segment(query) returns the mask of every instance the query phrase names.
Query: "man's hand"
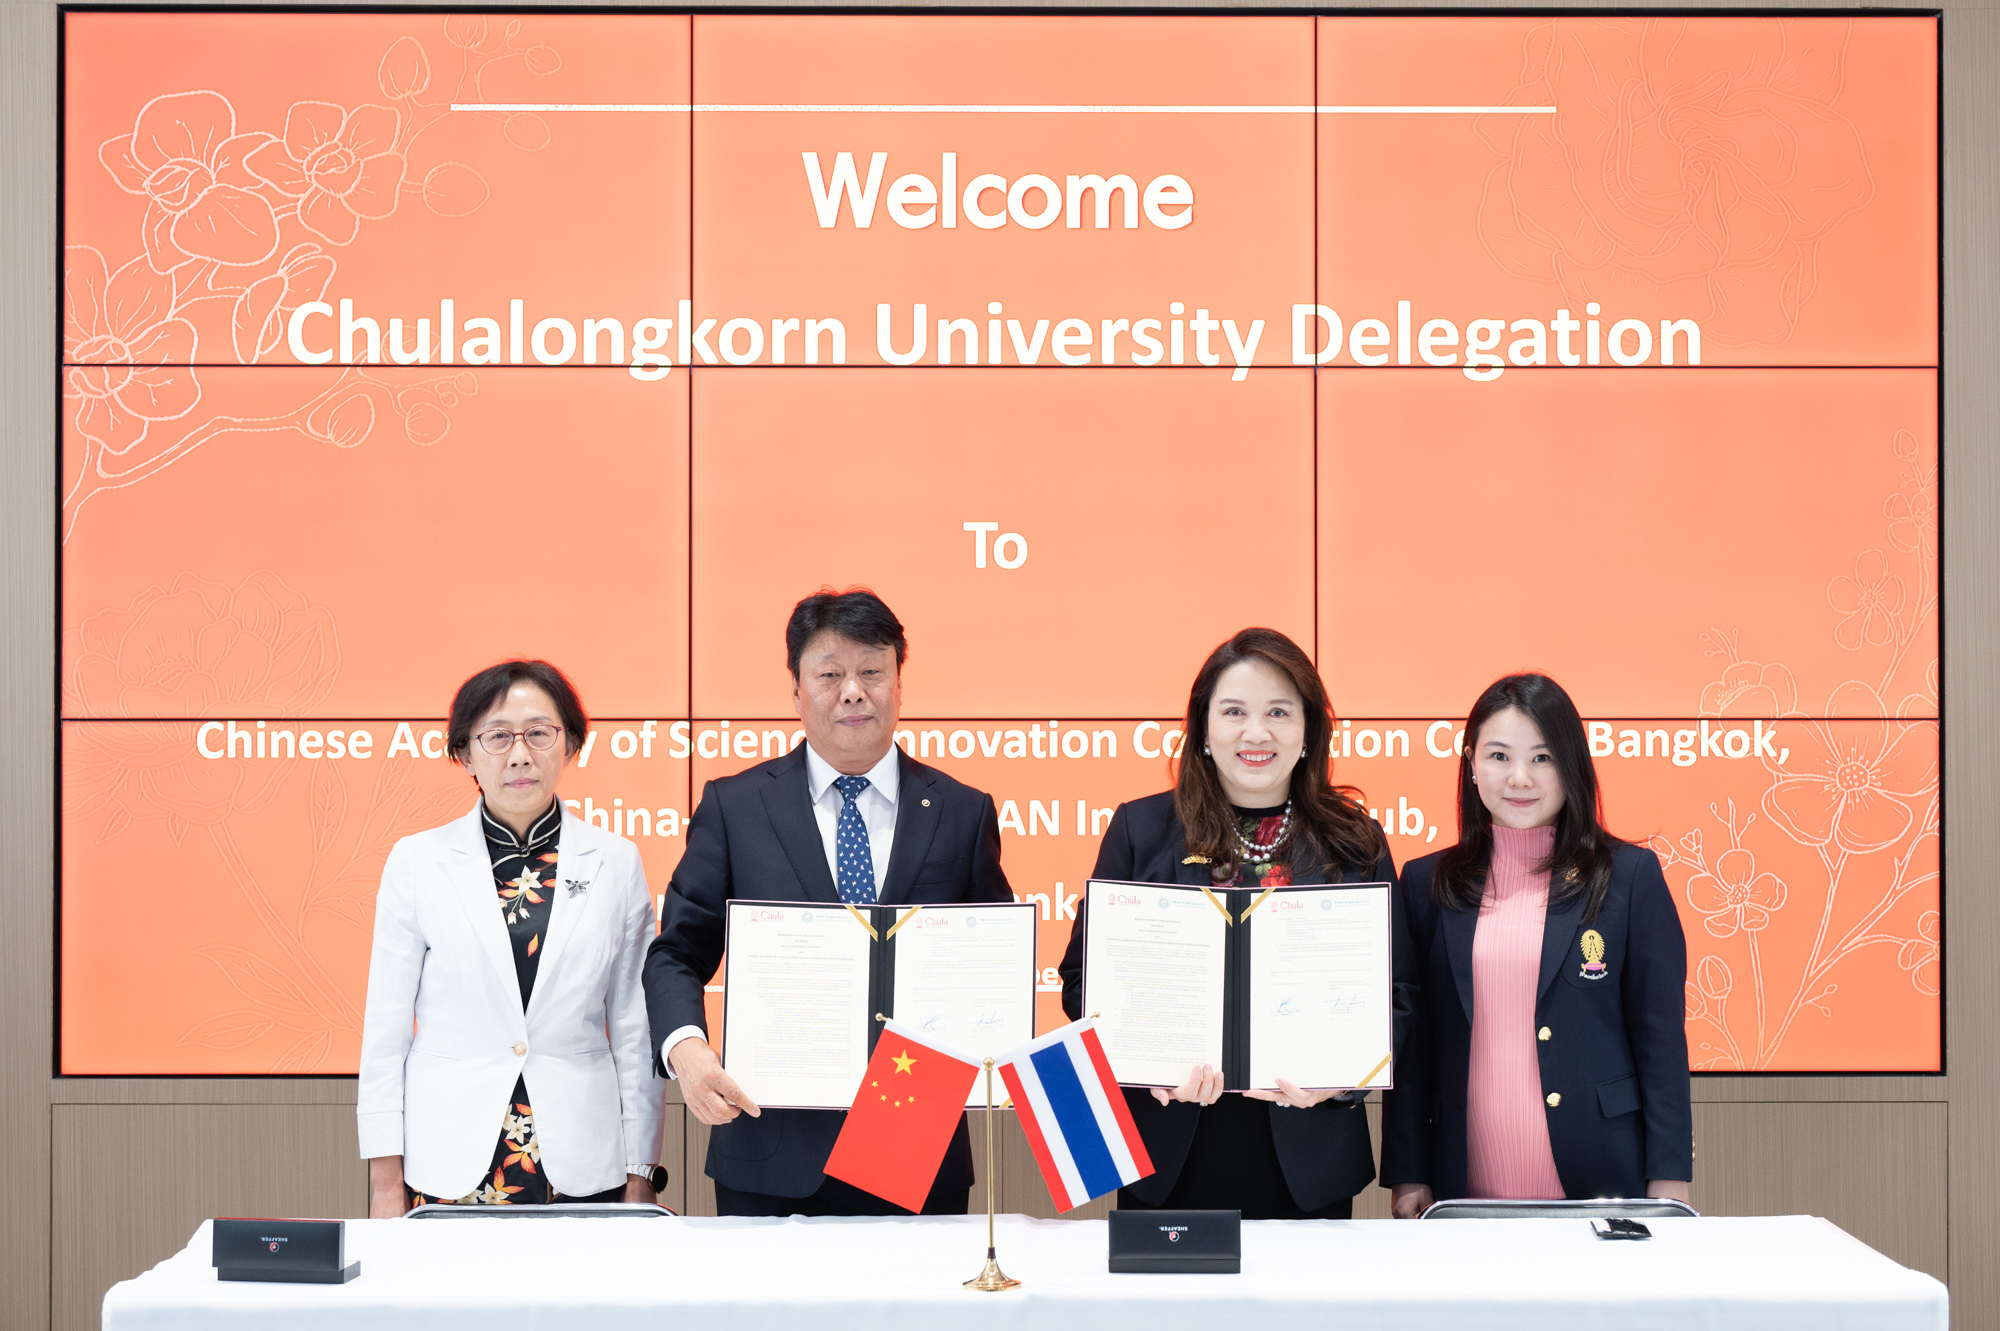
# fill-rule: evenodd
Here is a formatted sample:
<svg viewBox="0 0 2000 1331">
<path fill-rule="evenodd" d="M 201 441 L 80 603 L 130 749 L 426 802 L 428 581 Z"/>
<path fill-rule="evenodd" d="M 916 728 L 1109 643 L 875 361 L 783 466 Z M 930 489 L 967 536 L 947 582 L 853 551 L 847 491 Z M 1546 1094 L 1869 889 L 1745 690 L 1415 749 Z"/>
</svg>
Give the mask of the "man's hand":
<svg viewBox="0 0 2000 1331">
<path fill-rule="evenodd" d="M 762 1111 L 722 1068 L 719 1058 L 704 1039 L 691 1036 L 682 1040 L 669 1051 L 669 1060 L 680 1083 L 685 1104 L 699 1121 L 710 1126 L 718 1126 L 734 1119 L 742 1112 L 758 1118 Z"/>
<path fill-rule="evenodd" d="M 623 1193 L 622 1202 L 630 1204 L 657 1204 L 657 1198 L 647 1177 L 628 1173 Z"/>
<path fill-rule="evenodd" d="M 1691 1205 L 1691 1186 L 1688 1181 L 1657 1179 L 1648 1181 L 1646 1197 L 1661 1199 L 1672 1199 Z"/>
<path fill-rule="evenodd" d="M 401 1218 L 409 1210 L 402 1165 L 402 1156 L 370 1157 L 369 1162 L 370 1199 L 368 1215 L 370 1219 Z"/>
<path fill-rule="evenodd" d="M 1170 1091 L 1153 1087 L 1151 1094 L 1159 1104 L 1165 1105 L 1177 1100 L 1191 1102 L 1206 1106 L 1215 1103 L 1223 1092 L 1223 1076 L 1211 1066 L 1205 1064 L 1192 1069 L 1187 1079 L 1178 1087 Z"/>
<path fill-rule="evenodd" d="M 1419 1183 L 1396 1184 L 1392 1189 L 1392 1219 L 1417 1219 L 1434 1201 L 1433 1191 L 1428 1185 Z"/>
</svg>

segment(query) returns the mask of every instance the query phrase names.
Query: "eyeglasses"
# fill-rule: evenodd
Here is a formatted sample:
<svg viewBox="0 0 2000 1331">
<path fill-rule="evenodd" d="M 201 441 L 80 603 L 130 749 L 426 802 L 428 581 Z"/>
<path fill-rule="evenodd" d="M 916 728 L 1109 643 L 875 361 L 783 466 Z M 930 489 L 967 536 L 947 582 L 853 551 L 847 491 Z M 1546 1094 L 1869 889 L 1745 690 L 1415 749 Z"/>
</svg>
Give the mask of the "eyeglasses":
<svg viewBox="0 0 2000 1331">
<path fill-rule="evenodd" d="M 531 750 L 546 751 L 554 747 L 564 734 L 563 728 L 558 725 L 538 724 L 521 731 L 494 729 L 481 732 L 474 739 L 489 754 L 501 757 L 512 752 L 517 739 L 525 742 Z"/>
</svg>

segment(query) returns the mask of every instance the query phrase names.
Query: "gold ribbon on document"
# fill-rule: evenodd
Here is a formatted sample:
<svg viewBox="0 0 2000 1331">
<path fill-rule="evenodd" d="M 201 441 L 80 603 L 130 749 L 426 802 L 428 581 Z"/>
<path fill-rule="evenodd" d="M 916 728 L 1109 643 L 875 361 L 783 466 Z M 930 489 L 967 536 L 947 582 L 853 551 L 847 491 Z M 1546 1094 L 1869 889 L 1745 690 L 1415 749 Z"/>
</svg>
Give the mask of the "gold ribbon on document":
<svg viewBox="0 0 2000 1331">
<path fill-rule="evenodd" d="M 923 905 L 919 904 L 902 914 L 888 930 L 885 936 L 888 939 L 893 939 L 897 932 L 901 929 L 918 913 L 923 909 Z"/>
<path fill-rule="evenodd" d="M 1221 914 L 1227 925 L 1235 922 L 1226 906 L 1206 884 L 1202 884 L 1199 889 Z"/>
<path fill-rule="evenodd" d="M 1245 920 L 1276 890 L 1277 884 L 1265 888 L 1245 909 L 1240 918 Z"/>
<path fill-rule="evenodd" d="M 842 900 L 842 905 L 869 934 L 872 940 L 880 941 L 880 934 L 870 920 L 865 916 L 851 903 Z"/>
<path fill-rule="evenodd" d="M 1391 1055 L 1385 1055 L 1379 1063 L 1355 1085 L 1354 1089 L 1360 1090 L 1367 1089 L 1373 1080 L 1391 1062 Z"/>
</svg>

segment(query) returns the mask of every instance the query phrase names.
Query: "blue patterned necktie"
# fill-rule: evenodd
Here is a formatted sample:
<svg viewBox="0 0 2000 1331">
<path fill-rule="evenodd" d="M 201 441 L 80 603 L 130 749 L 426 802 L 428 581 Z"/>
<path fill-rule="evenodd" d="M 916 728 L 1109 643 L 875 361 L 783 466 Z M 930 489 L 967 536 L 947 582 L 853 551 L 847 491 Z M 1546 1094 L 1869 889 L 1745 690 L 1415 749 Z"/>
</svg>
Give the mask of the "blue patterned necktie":
<svg viewBox="0 0 2000 1331">
<path fill-rule="evenodd" d="M 842 900 L 853 906 L 870 906 L 876 903 L 875 878 L 868 832 L 856 803 L 857 796 L 871 784 L 864 776 L 845 775 L 836 778 L 835 784 L 844 800 L 837 819 L 836 837 L 837 889 Z"/>
</svg>

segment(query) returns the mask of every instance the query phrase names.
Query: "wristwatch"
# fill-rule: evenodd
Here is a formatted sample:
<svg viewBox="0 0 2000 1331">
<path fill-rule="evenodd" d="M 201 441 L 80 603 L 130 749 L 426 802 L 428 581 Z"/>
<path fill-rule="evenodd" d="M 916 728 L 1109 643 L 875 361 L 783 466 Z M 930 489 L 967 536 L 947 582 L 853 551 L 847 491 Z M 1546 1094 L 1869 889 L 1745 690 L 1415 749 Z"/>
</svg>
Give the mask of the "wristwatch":
<svg viewBox="0 0 2000 1331">
<path fill-rule="evenodd" d="M 666 1168 L 658 1164 L 641 1165 L 637 1164 L 628 1164 L 626 1173 L 645 1179 L 656 1195 L 662 1192 L 668 1184 L 670 1176 Z"/>
</svg>

